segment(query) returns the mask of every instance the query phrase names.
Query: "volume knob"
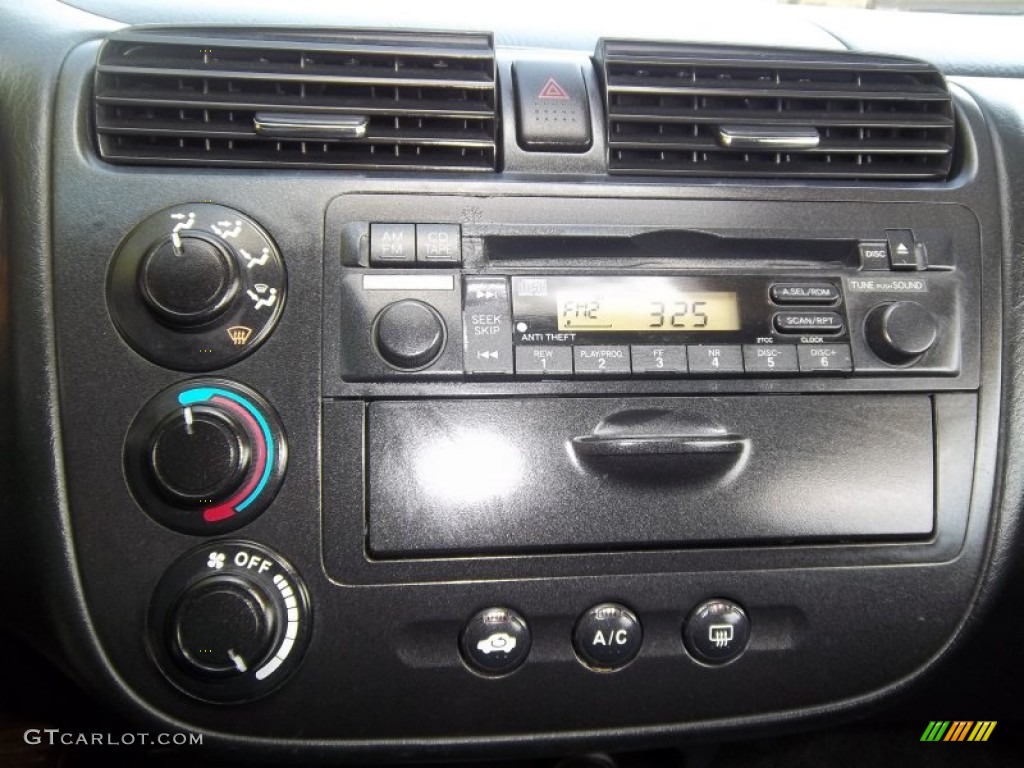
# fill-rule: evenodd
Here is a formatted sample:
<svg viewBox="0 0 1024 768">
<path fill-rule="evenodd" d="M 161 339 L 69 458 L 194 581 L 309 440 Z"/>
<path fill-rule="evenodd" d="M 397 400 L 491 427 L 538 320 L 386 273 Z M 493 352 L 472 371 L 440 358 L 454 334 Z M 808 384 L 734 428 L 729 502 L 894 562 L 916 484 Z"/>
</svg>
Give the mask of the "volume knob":
<svg viewBox="0 0 1024 768">
<path fill-rule="evenodd" d="M 915 301 L 897 301 L 878 305 L 869 312 L 865 325 L 866 339 L 873 352 L 884 361 L 896 365 L 903 365 L 915 361 L 932 347 L 937 339 L 938 325 L 933 315 L 924 307 Z"/>
<path fill-rule="evenodd" d="M 435 361 L 444 349 L 446 334 L 445 324 L 437 311 L 425 303 L 414 300 L 402 300 L 385 307 L 377 317 L 374 327 L 374 339 L 378 352 L 385 361 L 397 368 L 411 371 L 425 368 Z"/>
</svg>

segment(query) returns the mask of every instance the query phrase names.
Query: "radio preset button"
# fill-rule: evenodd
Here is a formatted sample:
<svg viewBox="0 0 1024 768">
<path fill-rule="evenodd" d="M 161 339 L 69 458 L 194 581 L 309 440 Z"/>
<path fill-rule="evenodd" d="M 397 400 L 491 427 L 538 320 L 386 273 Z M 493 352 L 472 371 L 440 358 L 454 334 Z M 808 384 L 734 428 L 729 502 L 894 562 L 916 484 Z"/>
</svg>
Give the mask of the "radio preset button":
<svg viewBox="0 0 1024 768">
<path fill-rule="evenodd" d="M 605 375 L 627 374 L 631 373 L 629 347 L 624 345 L 618 346 L 593 346 L 577 346 L 573 348 L 575 374 L 590 375 L 588 374 Z"/>
<path fill-rule="evenodd" d="M 744 373 L 744 368 L 742 351 L 740 345 L 691 345 L 688 349 L 689 369 L 691 374 L 713 374 Z"/>
<path fill-rule="evenodd" d="M 508 283 L 505 278 L 470 277 L 466 276 L 464 286 L 463 316 L 464 330 L 464 370 L 469 375 L 511 375 L 513 371 L 513 356 L 512 327 Z"/>
<path fill-rule="evenodd" d="M 839 373 L 852 371 L 852 358 L 849 344 L 822 344 L 820 345 L 798 345 L 798 357 L 800 373 Z"/>
<path fill-rule="evenodd" d="M 788 334 L 834 334 L 842 332 L 844 328 L 842 317 L 838 313 L 832 312 L 785 312 L 774 315 L 774 326 L 778 332 Z"/>
<path fill-rule="evenodd" d="M 530 375 L 564 375 L 573 373 L 573 361 L 572 348 L 567 346 L 517 346 L 515 350 L 515 364 L 517 374 Z"/>
<path fill-rule="evenodd" d="M 462 260 L 461 239 L 461 226 L 456 224 L 416 224 L 416 260 L 421 263 L 448 265 L 460 265 Z"/>
<path fill-rule="evenodd" d="M 684 374 L 688 372 L 687 359 L 687 350 L 685 345 L 633 345 L 631 349 L 632 367 L 634 374 Z"/>
<path fill-rule="evenodd" d="M 771 300 L 775 303 L 781 305 L 796 304 L 800 305 L 813 304 L 832 304 L 839 300 L 839 290 L 835 285 L 824 283 L 792 283 L 790 284 L 776 284 L 771 286 L 770 291 Z"/>
<path fill-rule="evenodd" d="M 370 227 L 370 264 L 374 266 L 415 263 L 416 257 L 416 227 L 412 224 L 372 223 Z"/>
<path fill-rule="evenodd" d="M 788 344 L 743 345 L 743 354 L 746 373 L 771 374 L 798 372 L 797 352 L 795 346 Z"/>
</svg>

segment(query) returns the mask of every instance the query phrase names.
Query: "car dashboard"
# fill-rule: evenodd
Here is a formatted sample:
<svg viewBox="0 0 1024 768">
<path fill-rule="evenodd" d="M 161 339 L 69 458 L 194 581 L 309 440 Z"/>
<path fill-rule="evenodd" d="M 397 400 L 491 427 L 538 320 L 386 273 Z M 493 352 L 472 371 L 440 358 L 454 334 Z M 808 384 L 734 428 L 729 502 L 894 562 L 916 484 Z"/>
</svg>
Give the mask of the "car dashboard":
<svg viewBox="0 0 1024 768">
<path fill-rule="evenodd" d="M 1020 434 L 1020 174 L 1024 62 L 1009 46 L 1020 19 L 778 8 L 734 20 L 678 11 L 659 21 L 642 5 L 630 19 L 509 17 L 494 10 L 328 9 L 49 1 L 0 4 L 0 295 L 4 402 L 4 624 L 112 710 L 153 730 L 201 733 L 206 745 L 246 759 L 427 760 L 548 756 L 669 746 L 829 724 L 876 711 L 926 686 L 977 634 L 1020 638 L 1020 625 L 992 606 L 1019 581 Z M 964 47 L 931 45 L 963 24 Z"/>
</svg>

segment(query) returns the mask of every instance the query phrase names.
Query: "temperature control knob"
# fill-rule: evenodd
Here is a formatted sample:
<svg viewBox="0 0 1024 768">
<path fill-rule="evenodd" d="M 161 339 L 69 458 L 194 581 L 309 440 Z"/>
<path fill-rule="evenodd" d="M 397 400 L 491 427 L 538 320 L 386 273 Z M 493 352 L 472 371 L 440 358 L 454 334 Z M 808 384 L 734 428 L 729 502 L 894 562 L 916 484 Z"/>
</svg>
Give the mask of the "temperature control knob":
<svg viewBox="0 0 1024 768">
<path fill-rule="evenodd" d="M 258 223 L 234 209 L 207 203 L 187 203 L 160 211 L 146 218 L 127 236 L 115 254 L 108 273 L 107 297 L 112 319 L 121 335 L 139 354 L 157 364 L 178 370 L 205 371 L 222 368 L 250 354 L 270 335 L 280 317 L 286 296 L 286 276 L 283 260 L 276 245 Z"/>
<path fill-rule="evenodd" d="M 270 405 L 255 391 L 236 383 L 220 379 L 198 379 L 173 386 L 157 395 L 140 412 L 130 427 L 125 443 L 125 468 L 130 487 L 141 508 L 160 523 L 183 533 L 209 535 L 235 529 L 247 523 L 268 507 L 279 487 L 285 471 L 287 448 L 280 422 Z"/>
<path fill-rule="evenodd" d="M 868 314 L 865 325 L 866 338 L 871 349 L 883 361 L 896 365 L 912 363 L 931 348 L 937 339 L 938 325 L 933 315 L 924 307 L 915 301 L 896 301 L 875 306 Z"/>
<path fill-rule="evenodd" d="M 305 585 L 293 567 L 276 552 L 250 541 L 213 541 L 189 552 L 171 566 L 156 588 L 149 611 L 149 631 L 151 652 L 164 674 L 178 687 L 197 698 L 219 702 L 242 701 L 256 698 L 273 690 L 297 667 L 309 636 L 312 615 Z"/>
<path fill-rule="evenodd" d="M 375 344 L 382 358 L 394 367 L 404 370 L 417 370 L 427 367 L 436 360 L 443 350 L 446 342 L 446 327 L 443 320 L 435 309 L 422 302 L 414 300 L 402 300 L 389 305 L 382 310 L 375 321 L 373 331 Z"/>
</svg>

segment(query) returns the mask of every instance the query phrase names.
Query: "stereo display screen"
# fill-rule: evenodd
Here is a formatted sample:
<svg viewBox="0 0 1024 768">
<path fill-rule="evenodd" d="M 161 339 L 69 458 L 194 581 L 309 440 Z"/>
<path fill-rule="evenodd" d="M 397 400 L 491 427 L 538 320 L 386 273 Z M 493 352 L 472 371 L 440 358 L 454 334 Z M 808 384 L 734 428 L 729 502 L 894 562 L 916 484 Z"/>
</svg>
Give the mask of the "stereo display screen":
<svg viewBox="0 0 1024 768">
<path fill-rule="evenodd" d="M 720 291 L 683 291 L 672 280 L 620 279 L 604 285 L 564 280 L 555 295 L 558 331 L 648 331 L 659 332 L 682 331 L 735 331 L 740 329 L 739 301 L 736 292 Z"/>
</svg>

